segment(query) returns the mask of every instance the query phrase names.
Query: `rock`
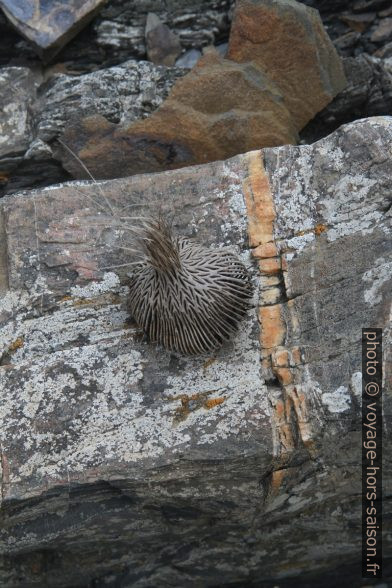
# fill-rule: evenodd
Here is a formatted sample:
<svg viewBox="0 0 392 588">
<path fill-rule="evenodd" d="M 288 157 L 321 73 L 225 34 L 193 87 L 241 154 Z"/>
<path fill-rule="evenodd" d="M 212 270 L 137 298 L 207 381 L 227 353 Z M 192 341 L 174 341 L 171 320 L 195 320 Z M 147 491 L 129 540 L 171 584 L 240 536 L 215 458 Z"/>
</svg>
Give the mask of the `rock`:
<svg viewBox="0 0 392 588">
<path fill-rule="evenodd" d="M 46 59 L 51 58 L 94 17 L 103 4 L 105 0 L 86 0 L 81 3 L 76 0 L 70 0 L 65 4 L 60 4 L 54 0 L 39 1 L 27 0 L 21 3 L 16 3 L 11 0 L 0 0 L 0 6 L 6 15 L 19 32 L 30 41 L 40 56 Z"/>
<path fill-rule="evenodd" d="M 50 141 L 58 136 L 71 121 L 94 114 L 102 115 L 107 120 L 114 123 L 129 123 L 145 117 L 152 113 L 164 100 L 177 79 L 186 74 L 182 69 L 157 66 L 145 61 L 130 60 L 120 65 L 79 76 L 60 74 L 53 75 L 45 86 L 41 87 L 41 99 L 37 109 L 35 121 L 38 137 L 46 141 Z"/>
<path fill-rule="evenodd" d="M 148 62 L 138 62 L 131 60 L 120 65 L 79 76 L 56 73 L 43 83 L 40 73 L 34 73 L 27 68 L 3 68 L 0 72 L 0 86 L 3 82 L 3 111 L 9 115 L 3 119 L 2 135 L 6 138 L 0 148 L 0 171 L 5 175 L 6 179 L 0 192 L 12 192 L 28 187 L 46 185 L 69 179 L 69 175 L 64 171 L 58 162 L 53 160 L 52 143 L 67 125 L 83 116 L 99 113 L 109 121 L 127 123 L 146 117 L 160 105 L 169 92 L 175 81 L 185 73 L 182 68 L 169 68 L 154 65 Z"/>
<path fill-rule="evenodd" d="M 390 16 L 392 16 L 392 6 L 390 6 L 390 7 L 383 10 L 378 13 L 379 17 L 382 18 Z"/>
<path fill-rule="evenodd" d="M 331 42 L 323 27 L 318 12 L 292 0 L 239 0 L 237 3 L 229 41 L 228 58 L 238 63 L 255 62 L 280 89 L 285 104 L 292 116 L 298 131 L 346 85 L 341 63 Z"/>
<path fill-rule="evenodd" d="M 31 109 L 41 77 L 38 72 L 34 72 L 25 67 L 0 68 L 0 95 L 2 115 L 0 121 L 0 174 L 7 174 L 20 162 L 33 136 Z"/>
<path fill-rule="evenodd" d="M 361 33 L 352 31 L 341 36 L 334 40 L 334 44 L 337 49 L 341 52 L 343 52 L 348 49 L 351 49 L 356 46 L 359 42 L 361 38 Z"/>
<path fill-rule="evenodd" d="M 129 0 L 125 6 L 123 2 L 112 0 L 102 11 L 102 18 L 97 20 L 95 25 L 96 37 L 93 41 L 109 56 L 114 57 L 120 61 L 134 57 L 146 58 L 145 28 L 147 12 L 154 12 L 180 40 L 181 47 L 186 50 L 195 49 L 199 50 L 204 46 L 213 44 L 222 39 L 226 39 L 229 33 L 230 25 L 230 9 L 234 0 L 199 0 L 195 4 L 184 1 L 169 2 L 138 0 Z"/>
<path fill-rule="evenodd" d="M 364 31 L 371 25 L 374 20 L 376 16 L 376 12 L 368 12 L 370 13 L 350 14 L 345 14 L 340 16 L 341 20 L 346 23 L 347 23 L 349 27 L 355 31 L 360 32 Z"/>
<path fill-rule="evenodd" d="M 178 58 L 175 64 L 177 67 L 181 67 L 190 69 L 195 66 L 201 56 L 202 55 L 200 51 L 195 49 L 190 49 L 192 50 L 187 51 L 182 55 Z"/>
<path fill-rule="evenodd" d="M 160 0 L 129 0 L 125 3 L 121 0 L 108 0 L 93 21 L 88 25 L 57 54 L 57 61 L 68 64 L 73 71 L 88 73 L 97 68 L 108 67 L 132 59 L 146 59 L 145 29 L 147 13 L 151 11 L 158 15 L 180 39 L 183 50 L 201 47 L 226 41 L 229 33 L 231 18 L 231 10 L 234 0 L 199 0 L 193 4 L 186 0 L 176 0 L 176 2 L 164 2 Z M 0 65 L 7 65 L 39 63 L 37 55 L 31 48 L 31 44 L 21 38 L 0 11 Z"/>
<path fill-rule="evenodd" d="M 370 38 L 372 42 L 377 43 L 385 42 L 392 40 L 392 18 L 384 18 L 379 24 L 376 28 L 374 28 Z"/>
<path fill-rule="evenodd" d="M 222 58 L 216 53 L 206 53 L 188 74 L 176 83 L 166 101 L 148 119 L 125 126 L 112 124 L 102 117 L 95 116 L 82 119 L 77 125 L 69 125 L 62 138 L 81 158 L 95 177 L 108 178 L 118 175 L 119 168 L 122 174 L 132 174 L 176 168 L 220 159 L 253 149 L 258 144 L 276 145 L 297 142 L 297 131 L 289 112 L 283 104 L 279 88 L 251 63 L 242 65 Z M 86 176 L 68 152 L 62 150 L 58 152 L 64 167 L 77 178 Z"/>
<path fill-rule="evenodd" d="M 148 59 L 157 65 L 163 65 L 170 66 L 174 65 L 177 58 L 182 52 L 181 45 L 178 37 L 161 21 L 157 15 L 153 13 L 148 13 L 147 18 L 145 33 Z"/>
<path fill-rule="evenodd" d="M 348 123 L 356 119 L 381 115 L 392 111 L 392 68 L 388 63 L 388 61 L 365 55 L 361 55 L 356 58 L 347 58 L 343 60 L 346 78 L 348 82 L 346 88 L 321 112 L 301 131 L 301 138 L 303 142 L 311 143 L 318 140 L 338 128 L 341 124 Z"/>
<path fill-rule="evenodd" d="M 391 41 L 375 52 L 374 55 L 375 57 L 379 57 L 384 59 L 392 57 L 392 41 Z"/>
<path fill-rule="evenodd" d="M 290 0 L 280 0 L 276 2 L 258 3 L 240 2 L 237 6 L 226 60 L 215 51 L 208 51 L 193 70 L 175 84 L 168 98 L 156 112 L 145 121 L 139 121 L 130 126 L 112 125 L 102 118 L 85 119 L 76 125 L 69 126 L 64 137 L 66 141 L 97 177 L 108 178 L 117 176 L 119 167 L 123 174 L 157 171 L 226 158 L 262 146 L 270 146 L 296 142 L 299 130 L 344 87 L 345 81 L 342 66 L 316 12 Z M 62 159 L 65 168 L 79 178 L 80 170 L 67 152 L 63 152 Z M 267 34 L 268 44 L 262 41 Z M 312 87 L 312 93 L 308 92 L 309 83 Z M 287 54 L 291 60 L 287 66 Z M 304 65 L 303 54 L 307 57 Z"/>
<path fill-rule="evenodd" d="M 365 12 L 382 9 L 388 4 L 389 0 L 358 0 L 353 3 L 351 9 L 355 12 Z"/>
<path fill-rule="evenodd" d="M 220 55 L 225 58 L 227 54 L 228 48 L 228 43 L 224 43 L 220 44 L 215 47 L 217 51 L 219 54 Z"/>
<path fill-rule="evenodd" d="M 361 548 L 360 467 L 361 327 L 384 327 L 384 350 L 390 349 L 391 257 L 390 221 L 392 162 L 389 150 L 392 139 L 392 119 L 380 117 L 351 123 L 314 145 L 271 148 L 235 156 L 230 160 L 158 174 L 144 175 L 94 185 L 78 182 L 3 199 L 0 203 L 0 290 L 0 336 L 2 355 L 0 370 L 0 430 L 2 466 L 0 550 L 0 580 L 3 586 L 162 586 L 273 585 L 310 586 L 359 585 Z M 174 219 L 175 230 L 210 247 L 230 247 L 248 264 L 256 287 L 254 303 L 236 338 L 213 357 L 184 358 L 148 344 L 124 311 L 128 287 L 123 268 L 106 268 L 133 260 L 123 248 L 125 238 L 107 204 L 118 214 L 133 203 L 140 214 L 157 200 Z M 391 504 L 384 500 L 384 579 L 391 569 Z M 390 485 L 391 437 L 384 435 L 384 483 Z M 391 427 L 391 397 L 384 394 L 385 427 Z"/>
</svg>

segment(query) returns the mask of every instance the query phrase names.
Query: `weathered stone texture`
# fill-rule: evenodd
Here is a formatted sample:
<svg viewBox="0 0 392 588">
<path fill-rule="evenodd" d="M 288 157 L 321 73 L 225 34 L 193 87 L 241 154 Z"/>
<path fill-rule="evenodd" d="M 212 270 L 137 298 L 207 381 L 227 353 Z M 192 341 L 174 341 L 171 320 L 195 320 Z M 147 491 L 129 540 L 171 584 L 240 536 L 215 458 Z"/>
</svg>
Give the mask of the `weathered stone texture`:
<svg viewBox="0 0 392 588">
<path fill-rule="evenodd" d="M 384 327 L 384 346 L 390 345 L 391 265 L 391 165 L 392 119 L 381 117 L 349 124 L 313 146 L 287 146 L 246 153 L 226 161 L 158 174 L 141 175 L 99 184 L 76 183 L 3 199 L 0 208 L 0 229 L 8 237 L 0 253 L 2 271 L 0 393 L 2 476 L 2 516 L 0 574 L 4 586 L 105 586 L 261 585 L 296 586 L 358 585 L 360 581 L 360 467 L 361 327 Z M 228 246 L 248 264 L 256 287 L 254 303 L 236 338 L 214 356 L 188 359 L 149 345 L 125 311 L 127 267 L 107 268 L 130 262 L 125 229 L 118 220 L 124 206 L 140 215 L 149 204 L 173 215 L 175 231 L 211 247 Z M 384 400 L 385 422 L 389 428 L 392 416 L 390 389 L 386 388 Z M 391 565 L 389 535 L 384 539 L 385 577 L 389 577 Z M 390 437 L 385 437 L 385 482 L 390 477 Z M 390 509 L 385 501 L 384 524 L 389 533 Z"/>
<path fill-rule="evenodd" d="M 168 98 L 147 120 L 130 125 L 110 125 L 103 119 L 93 121 L 82 119 L 81 124 L 70 126 L 65 135 L 65 140 L 86 164 L 96 177 L 105 178 L 118 177 L 119 166 L 123 175 L 164 170 L 221 159 L 257 148 L 297 142 L 299 130 L 345 86 L 345 79 L 341 63 L 316 11 L 291 0 L 279 0 L 273 3 L 239 2 L 235 12 L 226 58 L 211 50 L 199 60 L 193 70 L 175 84 Z M 65 167 L 76 177 L 84 176 L 67 151 L 61 156 Z"/>
<path fill-rule="evenodd" d="M 53 151 L 53 142 L 64 130 L 67 125 L 79 120 L 81 116 L 100 115 L 113 123 L 129 123 L 148 116 L 163 102 L 176 80 L 187 72 L 183 68 L 158 66 L 148 62 L 131 60 L 119 65 L 78 76 L 55 72 L 45 81 L 41 68 L 35 69 L 12 67 L 0 69 L 0 85 L 2 100 L 3 116 L 1 122 L 2 140 L 0 144 L 0 181 L 3 180 L 5 190 L 11 193 L 35 185 L 49 185 L 70 177 L 56 160 Z"/>
<path fill-rule="evenodd" d="M 293 0 L 239 0 L 236 5 L 229 41 L 227 58 L 239 63 L 254 62 L 279 88 L 284 104 L 291 114 L 298 132 L 318 112 L 331 101 L 334 96 L 345 87 L 346 82 L 342 66 L 338 59 L 336 51 L 324 29 L 318 12 Z"/>
<path fill-rule="evenodd" d="M 14 2 L 10 0 L 0 0 L 0 6 L 17 30 L 32 43 L 40 56 L 46 58 L 53 56 L 90 21 L 104 3 L 105 0 L 85 0 L 81 2 L 77 0 L 69 0 L 65 3 L 59 3 L 55 0 L 25 0 L 21 2 Z"/>
<path fill-rule="evenodd" d="M 301 139 L 305 142 L 313 142 L 336 130 L 340 125 L 361 118 L 386 114 L 392 112 L 392 59 L 381 59 L 364 54 L 354 58 L 344 58 L 343 63 L 348 86 L 335 97 L 333 101 L 314 118 L 301 132 Z"/>
</svg>

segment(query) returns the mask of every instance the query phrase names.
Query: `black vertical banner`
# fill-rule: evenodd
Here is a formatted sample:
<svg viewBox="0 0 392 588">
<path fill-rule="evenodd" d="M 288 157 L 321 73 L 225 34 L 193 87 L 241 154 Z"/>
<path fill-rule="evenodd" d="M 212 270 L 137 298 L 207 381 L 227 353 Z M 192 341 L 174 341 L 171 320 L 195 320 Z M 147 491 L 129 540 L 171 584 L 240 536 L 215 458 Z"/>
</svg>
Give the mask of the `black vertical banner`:
<svg viewBox="0 0 392 588">
<path fill-rule="evenodd" d="M 362 577 L 367 578 L 382 578 L 382 328 L 367 328 L 362 330 Z"/>
</svg>

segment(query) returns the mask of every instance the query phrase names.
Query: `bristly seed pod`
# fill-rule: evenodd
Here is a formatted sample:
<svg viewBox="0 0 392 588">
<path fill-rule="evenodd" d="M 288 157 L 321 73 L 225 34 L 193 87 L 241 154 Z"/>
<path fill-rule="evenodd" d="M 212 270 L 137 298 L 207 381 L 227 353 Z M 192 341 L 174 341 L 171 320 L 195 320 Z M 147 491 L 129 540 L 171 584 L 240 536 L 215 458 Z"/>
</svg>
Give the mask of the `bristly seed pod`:
<svg viewBox="0 0 392 588">
<path fill-rule="evenodd" d="M 139 239 L 144 255 L 143 261 L 134 269 L 130 283 L 130 294 L 128 304 L 131 314 L 153 343 L 162 344 L 165 348 L 188 354 L 202 354 L 217 349 L 234 334 L 249 305 L 249 300 L 252 295 L 252 287 L 248 273 L 243 264 L 233 254 L 219 250 L 210 250 L 186 238 L 174 236 L 169 225 L 162 218 L 144 223 L 144 230 Z"/>
</svg>

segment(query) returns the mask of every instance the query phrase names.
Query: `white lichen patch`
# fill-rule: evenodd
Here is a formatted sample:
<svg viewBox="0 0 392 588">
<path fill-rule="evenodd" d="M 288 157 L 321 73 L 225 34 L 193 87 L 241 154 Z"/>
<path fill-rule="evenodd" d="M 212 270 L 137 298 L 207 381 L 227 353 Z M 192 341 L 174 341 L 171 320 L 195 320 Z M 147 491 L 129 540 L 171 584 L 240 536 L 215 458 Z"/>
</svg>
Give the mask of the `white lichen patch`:
<svg viewBox="0 0 392 588">
<path fill-rule="evenodd" d="M 291 241 L 292 236 L 304 231 L 308 232 L 321 223 L 327 227 L 326 234 L 328 241 L 333 241 L 349 235 L 358 234 L 366 235 L 379 228 L 387 233 L 390 229 L 384 215 L 386 194 L 385 185 L 388 175 L 381 169 L 379 175 L 373 170 L 369 172 L 371 160 L 375 166 L 386 161 L 388 147 L 387 134 L 392 131 L 391 117 L 375 117 L 343 126 L 340 132 L 348 136 L 351 132 L 364 135 L 363 153 L 374 159 L 352 160 L 347 149 L 343 150 L 337 140 L 338 134 L 333 134 L 312 145 L 297 147 L 286 146 L 275 149 L 276 159 L 273 171 L 269 178 L 272 189 L 276 213 L 274 232 L 276 241 Z M 378 136 L 372 135 L 372 142 L 365 143 L 366 133 L 373 133 L 372 126 L 376 129 L 383 125 L 383 132 Z M 289 253 L 288 261 L 292 258 Z"/>
<path fill-rule="evenodd" d="M 324 392 L 321 397 L 322 402 L 328 409 L 332 413 L 340 413 L 350 409 L 351 403 L 351 399 L 350 395 L 346 386 L 341 386 L 333 392 Z"/>
<path fill-rule="evenodd" d="M 350 382 L 350 388 L 352 393 L 361 405 L 362 403 L 362 372 L 357 371 L 352 374 Z"/>
<path fill-rule="evenodd" d="M 111 291 L 113 291 L 120 286 L 120 280 L 117 274 L 113 272 L 106 272 L 102 280 L 100 281 L 95 281 L 91 282 L 85 286 L 75 286 L 71 288 L 71 295 L 80 298 L 93 298 L 101 294 Z"/>
<path fill-rule="evenodd" d="M 279 248 L 283 253 L 287 251 L 285 254 L 287 261 L 290 261 L 304 249 L 307 245 L 311 243 L 315 240 L 315 236 L 314 232 L 310 232 L 303 235 L 297 236 L 287 240 L 279 244 Z"/>
<path fill-rule="evenodd" d="M 309 231 L 316 223 L 316 214 L 315 203 L 317 199 L 317 192 L 311 184 L 311 180 L 312 146 L 302 146 L 300 150 L 295 147 L 276 148 L 277 156 L 277 167 L 274 172 L 274 176 L 269 178 L 272 189 L 276 214 L 274 229 L 275 239 L 279 240 L 284 239 L 300 231 Z M 285 151 L 289 149 L 295 156 L 291 159 Z M 295 167 L 290 164 L 296 162 Z"/>
<path fill-rule="evenodd" d="M 384 284 L 392 279 L 392 261 L 388 261 L 381 257 L 376 260 L 373 268 L 364 273 L 362 280 L 369 286 L 364 292 L 364 298 L 367 304 L 374 306 L 380 304 L 382 301 L 382 294 L 381 290 Z"/>
</svg>

